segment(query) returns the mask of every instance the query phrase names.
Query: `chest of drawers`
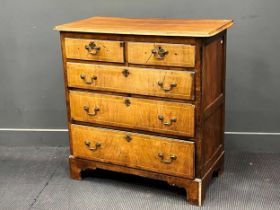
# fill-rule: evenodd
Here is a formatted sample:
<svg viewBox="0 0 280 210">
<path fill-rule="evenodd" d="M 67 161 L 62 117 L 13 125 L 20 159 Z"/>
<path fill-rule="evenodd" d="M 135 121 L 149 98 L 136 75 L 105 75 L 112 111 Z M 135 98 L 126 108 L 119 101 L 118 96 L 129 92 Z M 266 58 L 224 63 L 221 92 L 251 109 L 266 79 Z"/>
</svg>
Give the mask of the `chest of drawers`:
<svg viewBox="0 0 280 210">
<path fill-rule="evenodd" d="M 226 35 L 226 31 L 234 23 L 230 20 L 198 20 L 176 19 L 146 19 L 124 18 L 94 17 L 67 24 L 56 26 L 56 30 L 60 31 L 63 59 L 70 145 L 71 154 L 69 158 L 71 178 L 76 179 L 81 179 L 81 171 L 96 168 L 137 175 L 144 177 L 165 181 L 172 185 L 185 188 L 187 192 L 187 199 L 191 204 L 201 205 L 204 197 L 207 185 L 213 176 L 223 172 L 224 145 L 223 141 L 224 121 Z"/>
</svg>

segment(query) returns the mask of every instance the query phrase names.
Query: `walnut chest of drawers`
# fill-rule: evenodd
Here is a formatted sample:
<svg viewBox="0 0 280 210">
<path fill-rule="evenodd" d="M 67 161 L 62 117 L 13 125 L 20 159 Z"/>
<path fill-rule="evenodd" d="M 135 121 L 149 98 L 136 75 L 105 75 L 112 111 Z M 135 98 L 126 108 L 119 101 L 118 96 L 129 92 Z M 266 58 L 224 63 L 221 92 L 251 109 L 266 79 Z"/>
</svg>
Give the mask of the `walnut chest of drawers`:
<svg viewBox="0 0 280 210">
<path fill-rule="evenodd" d="M 223 172 L 224 145 L 223 141 L 224 127 L 225 71 L 226 43 L 226 30 L 234 23 L 229 20 L 152 19 L 94 17 L 67 24 L 56 26 L 56 30 L 60 31 L 64 70 L 70 144 L 71 154 L 69 158 L 70 166 L 70 174 L 73 179 L 81 179 L 81 171 L 96 168 L 137 175 L 144 177 L 165 181 L 172 185 L 185 188 L 187 192 L 186 200 L 193 204 L 201 205 L 207 185 L 213 176 Z"/>
</svg>

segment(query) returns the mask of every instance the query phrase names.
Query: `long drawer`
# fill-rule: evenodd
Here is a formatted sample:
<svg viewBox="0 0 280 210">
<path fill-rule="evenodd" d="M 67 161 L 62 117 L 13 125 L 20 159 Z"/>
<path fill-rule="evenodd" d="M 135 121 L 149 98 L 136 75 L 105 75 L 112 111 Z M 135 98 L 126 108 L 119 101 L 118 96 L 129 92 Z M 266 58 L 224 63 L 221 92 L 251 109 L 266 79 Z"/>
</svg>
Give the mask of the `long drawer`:
<svg viewBox="0 0 280 210">
<path fill-rule="evenodd" d="M 178 44 L 156 43 L 134 42 L 128 42 L 127 44 L 128 58 L 128 62 L 133 64 L 156 65 L 168 66 L 187 67 L 195 67 L 195 46 L 186 44 Z"/>
<path fill-rule="evenodd" d="M 104 162 L 112 163 L 135 168 L 140 168 L 146 170 L 189 178 L 194 178 L 194 142 L 183 141 L 153 136 L 113 130 L 93 127 L 83 126 L 72 124 L 71 127 L 71 135 L 73 154 L 76 157 Z"/>
<path fill-rule="evenodd" d="M 111 62 L 122 63 L 124 62 L 124 46 L 123 42 L 119 41 L 97 40 L 87 39 L 65 38 L 65 54 L 66 58 L 86 60 L 99 61 Z"/>
<path fill-rule="evenodd" d="M 192 72 L 152 69 L 106 65 L 100 65 L 79 63 L 67 62 L 67 78 L 69 87 L 73 87 L 86 89 L 101 90 L 116 92 L 139 94 L 145 95 L 192 100 L 194 96 L 194 73 Z"/>
<path fill-rule="evenodd" d="M 94 123 L 107 125 L 145 130 L 162 133 L 171 134 L 190 137 L 194 137 L 194 118 L 195 106 L 191 104 L 183 103 L 161 101 L 128 97 L 93 93 L 78 91 L 70 91 L 69 94 L 70 102 L 71 118 L 74 120 Z"/>
</svg>

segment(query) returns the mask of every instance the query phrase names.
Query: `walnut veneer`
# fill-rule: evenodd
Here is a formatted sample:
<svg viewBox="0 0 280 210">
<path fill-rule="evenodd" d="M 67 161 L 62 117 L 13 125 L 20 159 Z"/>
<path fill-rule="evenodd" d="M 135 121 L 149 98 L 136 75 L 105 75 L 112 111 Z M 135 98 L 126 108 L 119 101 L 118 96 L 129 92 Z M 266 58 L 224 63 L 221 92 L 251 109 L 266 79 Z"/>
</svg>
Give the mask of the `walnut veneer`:
<svg viewBox="0 0 280 210">
<path fill-rule="evenodd" d="M 206 187 L 213 175 L 223 173 L 224 143 L 224 110 L 225 88 L 226 29 L 234 23 L 230 20 L 145 19 L 127 18 L 96 17 L 58 26 L 55 29 L 60 31 L 64 70 L 69 133 L 71 154 L 69 158 L 70 166 L 70 174 L 73 179 L 81 179 L 81 171 L 98 168 L 137 175 L 154 179 L 166 181 L 170 184 L 185 188 L 187 192 L 187 199 L 191 204 L 201 205 L 205 195 Z"/>
</svg>

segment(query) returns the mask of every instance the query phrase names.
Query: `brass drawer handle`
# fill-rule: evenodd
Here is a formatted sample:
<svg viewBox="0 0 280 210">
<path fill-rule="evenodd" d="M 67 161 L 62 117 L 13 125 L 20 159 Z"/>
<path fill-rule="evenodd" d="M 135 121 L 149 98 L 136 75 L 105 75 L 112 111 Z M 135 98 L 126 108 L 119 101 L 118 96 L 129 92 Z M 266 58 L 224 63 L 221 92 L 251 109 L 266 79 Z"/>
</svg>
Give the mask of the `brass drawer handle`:
<svg viewBox="0 0 280 210">
<path fill-rule="evenodd" d="M 172 117 L 169 121 L 164 121 L 164 116 L 163 115 L 159 115 L 158 118 L 163 124 L 163 125 L 168 126 L 172 125 L 173 122 L 174 124 L 177 120 L 177 118 L 176 117 Z"/>
<path fill-rule="evenodd" d="M 91 42 L 87 45 L 85 45 L 85 49 L 87 50 L 89 54 L 94 55 L 95 55 L 100 51 L 100 47 L 97 47 L 96 43 L 93 41 Z"/>
<path fill-rule="evenodd" d="M 95 76 L 90 77 L 89 81 L 84 73 L 82 73 L 81 75 L 80 73 L 80 77 L 86 84 L 90 84 L 89 85 L 93 83 L 94 80 L 97 80 L 97 76 L 93 75 Z"/>
<path fill-rule="evenodd" d="M 100 111 L 100 108 L 96 107 L 94 108 L 94 112 L 92 113 L 91 114 L 89 106 L 84 106 L 84 111 L 90 116 L 96 116 L 98 111 Z"/>
<path fill-rule="evenodd" d="M 153 54 L 155 58 L 160 60 L 164 59 L 165 56 L 168 55 L 169 52 L 161 47 L 162 46 L 156 46 L 152 51 Z"/>
<path fill-rule="evenodd" d="M 164 87 L 164 85 L 162 81 L 158 81 L 158 86 L 160 86 L 160 88 L 166 92 L 170 91 L 178 85 L 175 83 L 176 82 L 170 84 L 169 87 Z"/>
<path fill-rule="evenodd" d="M 129 77 L 128 76 L 130 73 L 128 69 L 123 69 L 122 73 L 125 77 Z"/>
<path fill-rule="evenodd" d="M 130 142 L 132 139 L 133 138 L 129 135 L 127 135 L 124 137 L 127 142 Z"/>
<path fill-rule="evenodd" d="M 158 154 L 158 158 L 159 157 L 161 162 L 166 164 L 170 164 L 171 163 L 177 159 L 177 156 L 175 154 L 171 154 L 169 158 L 170 159 L 164 159 L 164 153 L 163 152 L 159 152 Z"/>
<path fill-rule="evenodd" d="M 87 141 L 84 142 L 84 143 L 88 148 L 88 149 L 92 151 L 96 151 L 97 149 L 101 147 L 101 143 L 100 142 L 96 142 L 95 147 L 91 147 L 91 142 Z"/>
</svg>

